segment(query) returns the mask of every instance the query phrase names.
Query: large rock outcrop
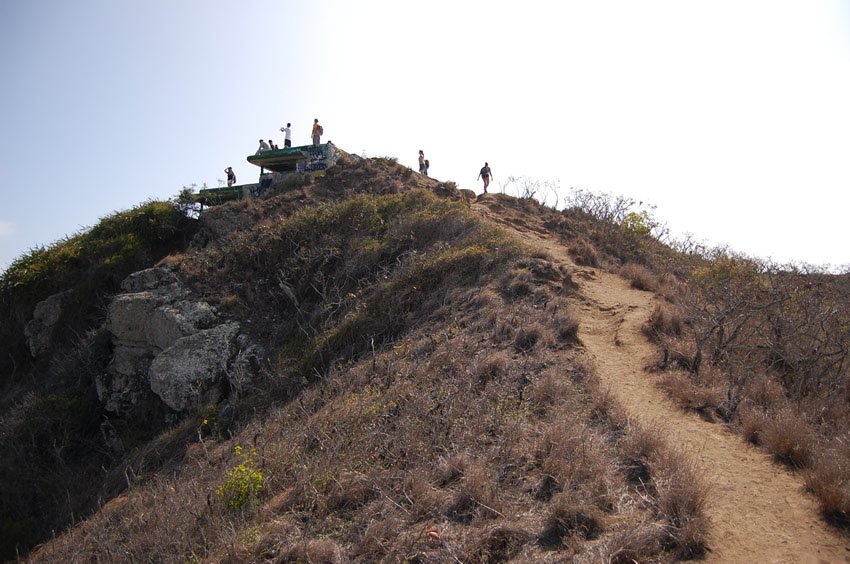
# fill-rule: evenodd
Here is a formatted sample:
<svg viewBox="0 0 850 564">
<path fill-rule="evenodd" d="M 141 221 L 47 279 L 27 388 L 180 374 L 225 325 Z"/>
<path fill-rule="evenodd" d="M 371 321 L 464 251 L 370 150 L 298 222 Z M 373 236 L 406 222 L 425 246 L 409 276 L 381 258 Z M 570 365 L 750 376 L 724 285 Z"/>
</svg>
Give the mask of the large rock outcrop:
<svg viewBox="0 0 850 564">
<path fill-rule="evenodd" d="M 40 302 L 35 306 L 32 320 L 25 326 L 24 333 L 31 353 L 34 358 L 44 355 L 50 350 L 55 326 L 60 319 L 65 300 L 73 293 L 73 289 L 55 294 Z"/>
<path fill-rule="evenodd" d="M 192 299 L 191 292 L 182 283 L 176 273 L 167 268 L 152 268 L 130 275 L 122 284 L 123 293 L 115 297 L 109 305 L 106 327 L 112 336 L 114 348 L 113 357 L 105 373 L 97 378 L 97 389 L 100 400 L 108 411 L 124 416 L 143 407 L 145 402 L 157 397 L 171 409 L 178 412 L 208 401 L 217 401 L 234 377 L 231 373 L 238 372 L 241 386 L 245 379 L 244 360 L 239 360 L 248 352 L 256 356 L 256 347 L 250 345 L 245 336 L 238 340 L 240 324 L 221 320 L 214 309 L 206 302 Z"/>
<path fill-rule="evenodd" d="M 234 355 L 236 337 L 239 331 L 239 323 L 231 322 L 178 339 L 172 346 L 165 350 L 152 361 L 149 371 L 150 387 L 169 407 L 176 411 L 181 411 L 200 401 L 219 401 L 221 392 L 221 384 L 226 382 L 230 362 Z"/>
</svg>

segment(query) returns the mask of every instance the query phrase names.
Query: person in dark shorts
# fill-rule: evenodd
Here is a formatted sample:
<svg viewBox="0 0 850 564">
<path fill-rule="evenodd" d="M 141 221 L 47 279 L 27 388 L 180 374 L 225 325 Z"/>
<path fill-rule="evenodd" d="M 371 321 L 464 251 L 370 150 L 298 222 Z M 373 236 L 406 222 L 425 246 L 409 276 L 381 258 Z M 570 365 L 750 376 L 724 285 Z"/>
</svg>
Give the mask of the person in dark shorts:
<svg viewBox="0 0 850 564">
<path fill-rule="evenodd" d="M 419 150 L 418 162 L 419 164 L 419 173 L 421 174 L 425 174 L 425 159 L 423 150 Z"/>
<path fill-rule="evenodd" d="M 488 163 L 486 161 L 485 164 L 481 169 L 478 177 L 483 180 L 484 193 L 487 193 L 487 189 L 489 185 L 492 175 L 491 170 Z"/>
<path fill-rule="evenodd" d="M 287 123 L 285 128 L 280 128 L 280 131 L 285 134 L 284 147 L 287 148 L 291 147 L 291 123 Z"/>
<path fill-rule="evenodd" d="M 236 182 L 236 176 L 234 172 L 231 167 L 227 167 L 224 171 L 227 175 L 227 185 L 228 187 L 232 187 Z"/>
</svg>

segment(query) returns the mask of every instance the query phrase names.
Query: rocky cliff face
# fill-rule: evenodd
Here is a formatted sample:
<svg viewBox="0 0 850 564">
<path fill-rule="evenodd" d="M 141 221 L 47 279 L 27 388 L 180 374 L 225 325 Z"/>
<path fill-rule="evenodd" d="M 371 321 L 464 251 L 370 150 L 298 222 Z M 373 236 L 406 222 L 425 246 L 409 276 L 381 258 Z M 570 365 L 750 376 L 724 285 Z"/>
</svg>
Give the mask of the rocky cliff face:
<svg viewBox="0 0 850 564">
<path fill-rule="evenodd" d="M 257 368 L 262 352 L 257 346 L 252 346 L 246 336 L 240 334 L 239 322 L 224 320 L 208 303 L 192 298 L 191 293 L 171 269 L 157 267 L 131 274 L 122 284 L 123 293 L 115 296 L 109 305 L 106 327 L 112 337 L 114 355 L 105 372 L 97 377 L 97 393 L 106 410 L 120 416 L 136 411 L 142 404 L 157 398 L 175 412 L 180 412 L 211 401 L 217 401 L 230 390 L 242 391 Z"/>
</svg>

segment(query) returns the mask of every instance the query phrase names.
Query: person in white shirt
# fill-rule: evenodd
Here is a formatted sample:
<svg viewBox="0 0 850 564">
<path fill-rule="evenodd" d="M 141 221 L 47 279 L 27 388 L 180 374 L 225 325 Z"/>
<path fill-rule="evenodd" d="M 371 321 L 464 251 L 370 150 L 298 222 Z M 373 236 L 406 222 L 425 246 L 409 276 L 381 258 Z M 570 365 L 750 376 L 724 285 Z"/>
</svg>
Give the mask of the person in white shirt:
<svg viewBox="0 0 850 564">
<path fill-rule="evenodd" d="M 263 140 L 261 138 L 259 141 L 259 147 L 256 153 L 257 154 L 267 151 L 271 150 L 270 146 Z"/>
<path fill-rule="evenodd" d="M 285 133 L 285 139 L 284 144 L 285 148 L 291 147 L 291 123 L 287 123 L 285 129 L 284 127 L 280 128 L 280 131 Z"/>
</svg>

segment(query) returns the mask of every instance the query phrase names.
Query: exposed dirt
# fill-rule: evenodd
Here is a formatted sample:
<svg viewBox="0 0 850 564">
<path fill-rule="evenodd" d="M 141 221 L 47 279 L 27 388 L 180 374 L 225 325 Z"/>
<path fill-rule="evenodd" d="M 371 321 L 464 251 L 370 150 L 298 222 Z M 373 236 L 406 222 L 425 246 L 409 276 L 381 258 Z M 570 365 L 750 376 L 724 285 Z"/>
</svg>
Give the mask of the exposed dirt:
<svg viewBox="0 0 850 564">
<path fill-rule="evenodd" d="M 805 493 L 801 478 L 773 462 L 768 455 L 747 443 L 720 424 L 709 423 L 678 408 L 653 384 L 653 377 L 643 369 L 653 360 L 655 350 L 639 329 L 654 308 L 655 298 L 652 293 L 632 289 L 622 277 L 585 267 L 575 267 L 581 295 L 580 336 L 596 366 L 601 381 L 635 421 L 657 428 L 671 445 L 681 449 L 696 465 L 710 488 L 707 513 L 711 521 L 711 539 L 706 562 L 850 562 L 850 542 L 829 528 L 820 516 L 814 499 Z M 495 196 L 485 196 L 472 205 L 479 212 L 514 232 L 529 245 L 549 251 L 556 263 L 575 266 L 563 245 L 539 226 L 529 224 L 529 215 L 505 208 Z"/>
</svg>

